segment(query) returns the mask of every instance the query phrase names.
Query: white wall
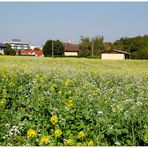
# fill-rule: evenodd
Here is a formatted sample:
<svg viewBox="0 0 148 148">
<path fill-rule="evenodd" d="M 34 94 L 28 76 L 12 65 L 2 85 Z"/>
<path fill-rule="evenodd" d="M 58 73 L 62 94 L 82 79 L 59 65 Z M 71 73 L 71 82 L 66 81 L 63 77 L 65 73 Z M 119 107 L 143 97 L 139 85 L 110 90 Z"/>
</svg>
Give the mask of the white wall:
<svg viewBox="0 0 148 148">
<path fill-rule="evenodd" d="M 78 56 L 78 52 L 64 52 L 64 55 L 67 56 Z"/>
<path fill-rule="evenodd" d="M 115 60 L 121 59 L 125 59 L 125 55 L 123 54 L 112 54 L 102 53 L 101 55 L 101 59 L 117 59 Z"/>
<path fill-rule="evenodd" d="M 4 49 L 0 48 L 0 54 L 4 54 Z"/>
</svg>

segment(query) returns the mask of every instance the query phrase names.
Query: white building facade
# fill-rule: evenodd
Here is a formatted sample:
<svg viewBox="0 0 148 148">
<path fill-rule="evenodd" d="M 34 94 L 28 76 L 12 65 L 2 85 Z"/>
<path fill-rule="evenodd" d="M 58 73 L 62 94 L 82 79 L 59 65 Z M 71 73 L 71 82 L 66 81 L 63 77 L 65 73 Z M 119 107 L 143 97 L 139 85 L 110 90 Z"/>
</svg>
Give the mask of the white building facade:
<svg viewBox="0 0 148 148">
<path fill-rule="evenodd" d="M 5 51 L 6 47 L 4 44 L 0 43 L 0 54 L 4 54 L 4 49 Z"/>
<path fill-rule="evenodd" d="M 103 52 L 101 54 L 101 59 L 106 60 L 120 60 L 129 59 L 129 53 L 127 52 L 113 49 L 105 52 Z"/>
<path fill-rule="evenodd" d="M 26 49 L 30 49 L 30 47 L 28 43 L 25 43 L 18 39 L 12 39 L 12 41 L 8 42 L 3 42 L 6 43 L 10 44 L 12 49 L 21 50 Z"/>
</svg>

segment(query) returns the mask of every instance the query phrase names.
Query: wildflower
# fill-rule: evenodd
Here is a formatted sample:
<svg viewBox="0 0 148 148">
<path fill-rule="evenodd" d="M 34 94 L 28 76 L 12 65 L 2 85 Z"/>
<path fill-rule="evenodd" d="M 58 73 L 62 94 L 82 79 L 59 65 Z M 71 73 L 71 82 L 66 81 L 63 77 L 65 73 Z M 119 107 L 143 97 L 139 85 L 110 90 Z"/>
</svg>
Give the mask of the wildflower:
<svg viewBox="0 0 148 148">
<path fill-rule="evenodd" d="M 94 144 L 94 143 L 91 139 L 88 143 L 88 146 L 93 146 Z"/>
<path fill-rule="evenodd" d="M 60 138 L 62 134 L 62 131 L 59 129 L 55 130 L 54 134 L 55 132 L 55 137 L 56 137 Z"/>
<path fill-rule="evenodd" d="M 56 146 L 56 143 L 52 142 L 47 146 Z"/>
<path fill-rule="evenodd" d="M 53 125 L 57 123 L 58 121 L 58 117 L 55 115 L 53 115 L 50 119 L 50 120 Z"/>
<path fill-rule="evenodd" d="M 77 146 L 82 146 L 82 144 L 83 143 L 79 142 L 78 141 Z"/>
<path fill-rule="evenodd" d="M 121 143 L 117 141 L 114 143 L 118 146 L 122 144 Z"/>
<path fill-rule="evenodd" d="M 6 102 L 6 99 L 4 98 L 3 97 L 0 101 L 0 106 L 5 106 Z"/>
<path fill-rule="evenodd" d="M 148 126 L 146 125 L 142 126 L 146 129 L 148 128 Z"/>
<path fill-rule="evenodd" d="M 66 139 L 66 145 L 72 146 L 73 144 L 73 140 L 72 139 L 68 139 L 67 141 Z"/>
<path fill-rule="evenodd" d="M 77 138 L 82 140 L 85 136 L 85 133 L 82 131 L 80 131 L 77 137 Z"/>
<path fill-rule="evenodd" d="M 7 90 L 5 89 L 4 88 L 2 93 L 4 98 L 6 98 L 7 94 Z"/>
<path fill-rule="evenodd" d="M 55 84 L 51 84 L 51 88 L 50 86 L 51 91 L 54 91 L 55 89 Z"/>
<path fill-rule="evenodd" d="M 29 129 L 28 133 L 27 131 L 27 136 L 30 137 L 36 137 L 37 136 L 37 132 L 35 130 L 31 129 Z"/>
<path fill-rule="evenodd" d="M 65 81 L 65 86 L 67 87 L 71 81 L 72 80 L 68 79 Z"/>
<path fill-rule="evenodd" d="M 48 136 L 45 136 L 41 137 L 41 138 L 39 143 L 42 144 L 47 144 L 49 140 L 49 137 Z"/>
<path fill-rule="evenodd" d="M 116 105 L 116 109 L 119 110 L 120 106 L 118 105 Z"/>
<path fill-rule="evenodd" d="M 70 99 L 66 102 L 66 107 L 71 108 L 73 107 L 73 101 L 74 100 Z M 70 96 L 70 98 L 71 98 L 71 97 Z"/>
<path fill-rule="evenodd" d="M 15 86 L 14 82 L 10 82 L 9 85 L 10 87 L 14 87 Z"/>
<path fill-rule="evenodd" d="M 62 91 L 58 91 L 57 95 L 60 97 L 62 96 Z"/>
<path fill-rule="evenodd" d="M 112 111 L 115 112 L 117 111 L 116 108 L 113 108 Z"/>
</svg>

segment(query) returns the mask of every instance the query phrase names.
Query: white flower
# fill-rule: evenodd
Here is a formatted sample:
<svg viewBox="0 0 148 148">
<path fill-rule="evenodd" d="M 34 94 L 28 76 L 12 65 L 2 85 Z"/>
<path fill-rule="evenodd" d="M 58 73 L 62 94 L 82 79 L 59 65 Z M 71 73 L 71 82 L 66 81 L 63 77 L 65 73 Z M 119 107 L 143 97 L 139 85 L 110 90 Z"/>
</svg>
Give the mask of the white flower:
<svg viewBox="0 0 148 148">
<path fill-rule="evenodd" d="M 121 143 L 117 141 L 116 140 L 115 145 L 120 146 L 121 144 Z"/>
</svg>

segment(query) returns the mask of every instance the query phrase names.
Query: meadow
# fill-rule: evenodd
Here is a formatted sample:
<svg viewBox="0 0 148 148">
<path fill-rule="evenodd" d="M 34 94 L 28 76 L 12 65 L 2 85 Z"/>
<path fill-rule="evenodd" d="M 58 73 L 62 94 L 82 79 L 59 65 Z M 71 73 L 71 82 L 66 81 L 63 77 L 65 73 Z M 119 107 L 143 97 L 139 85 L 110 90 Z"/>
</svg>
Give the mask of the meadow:
<svg viewBox="0 0 148 148">
<path fill-rule="evenodd" d="M 0 146 L 147 146 L 148 144 L 148 60 L 105 60 L 81 58 L 49 58 L 9 56 L 0 56 Z"/>
</svg>

